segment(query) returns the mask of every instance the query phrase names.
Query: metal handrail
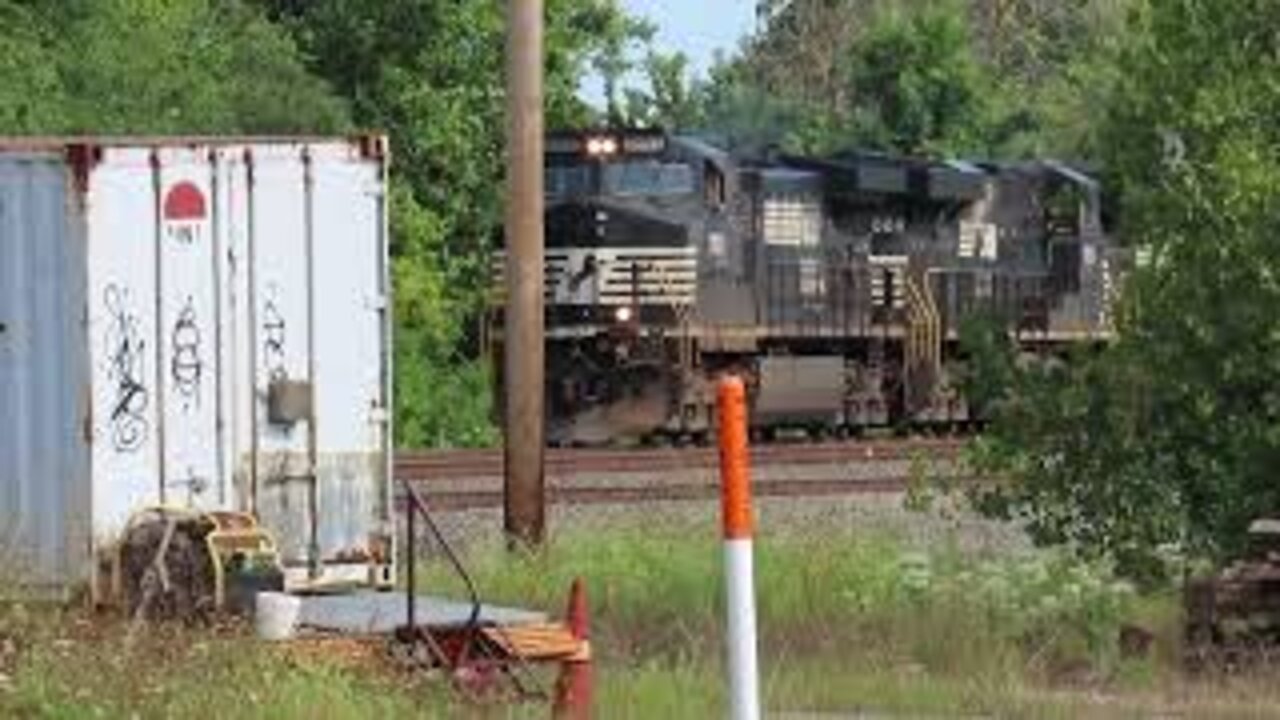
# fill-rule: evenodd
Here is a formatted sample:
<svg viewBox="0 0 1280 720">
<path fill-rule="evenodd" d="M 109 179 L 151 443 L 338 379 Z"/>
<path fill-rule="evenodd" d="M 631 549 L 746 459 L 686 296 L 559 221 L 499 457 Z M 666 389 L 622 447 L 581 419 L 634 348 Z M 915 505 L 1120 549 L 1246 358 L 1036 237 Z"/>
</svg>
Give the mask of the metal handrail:
<svg viewBox="0 0 1280 720">
<path fill-rule="evenodd" d="M 432 535 L 440 545 L 454 570 L 464 583 L 471 605 L 469 618 L 463 627 L 467 648 L 461 656 L 468 656 L 476 650 L 490 659 L 494 657 L 492 648 L 481 639 L 480 622 L 482 606 L 474 581 L 430 514 L 426 503 L 409 480 L 401 479 L 410 506 L 407 515 L 407 533 L 410 546 L 407 559 L 407 629 L 411 643 L 425 642 L 438 664 L 448 666 L 452 659 L 429 633 L 421 634 L 417 632 L 416 609 L 416 534 L 415 517 L 420 514 L 425 521 Z M 522 696 L 547 697 L 546 691 L 541 689 L 529 690 L 531 686 L 537 688 L 538 682 L 522 656 L 515 655 L 516 668 L 507 667 L 502 670 Z M 456 687 L 465 689 L 465 683 L 456 674 L 453 679 Z M 505 636 L 505 631 L 499 626 L 494 626 L 498 633 Z M 526 676 L 522 679 L 517 673 L 517 669 Z"/>
<path fill-rule="evenodd" d="M 478 626 L 481 613 L 481 602 L 474 582 L 450 544 L 449 544 L 428 510 L 427 505 L 409 480 L 401 480 L 410 505 L 407 515 L 407 533 L 409 546 L 407 560 L 407 624 L 411 630 L 416 630 L 416 538 L 415 517 L 420 514 L 454 570 L 464 583 L 471 606 L 471 612 L 465 627 L 472 628 Z"/>
</svg>

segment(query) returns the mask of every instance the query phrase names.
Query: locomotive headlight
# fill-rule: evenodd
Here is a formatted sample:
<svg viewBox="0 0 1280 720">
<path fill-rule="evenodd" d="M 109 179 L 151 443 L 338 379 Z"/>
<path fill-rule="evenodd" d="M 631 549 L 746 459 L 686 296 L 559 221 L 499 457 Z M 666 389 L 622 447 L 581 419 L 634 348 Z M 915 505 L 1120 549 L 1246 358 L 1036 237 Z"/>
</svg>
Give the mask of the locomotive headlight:
<svg viewBox="0 0 1280 720">
<path fill-rule="evenodd" d="M 588 139 L 586 143 L 586 150 L 588 155 L 595 156 L 604 156 L 616 154 L 618 147 L 617 140 L 611 137 L 605 136 L 603 137 L 593 137 Z"/>
<path fill-rule="evenodd" d="M 616 309 L 614 315 L 616 320 L 621 323 L 627 323 L 633 318 L 633 311 L 631 307 L 627 306 L 623 306 Z"/>
</svg>

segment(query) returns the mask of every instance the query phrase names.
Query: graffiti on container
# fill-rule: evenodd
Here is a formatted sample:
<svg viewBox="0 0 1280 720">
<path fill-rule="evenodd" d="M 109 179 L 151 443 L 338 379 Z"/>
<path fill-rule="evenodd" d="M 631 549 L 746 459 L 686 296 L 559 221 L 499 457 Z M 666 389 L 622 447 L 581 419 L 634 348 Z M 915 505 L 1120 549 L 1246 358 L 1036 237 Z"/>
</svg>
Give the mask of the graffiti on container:
<svg viewBox="0 0 1280 720">
<path fill-rule="evenodd" d="M 146 413 L 149 401 L 149 392 L 144 382 L 145 343 L 139 328 L 139 319 L 132 307 L 129 290 L 110 283 L 105 289 L 103 300 L 108 317 L 105 341 L 107 352 L 107 376 L 113 392 L 109 422 L 113 447 L 119 452 L 132 452 L 138 450 L 146 441 L 149 431 Z"/>
<path fill-rule="evenodd" d="M 180 490 L 185 489 L 189 502 L 203 495 L 210 487 L 210 483 L 208 479 L 199 475 L 194 468 L 189 466 L 186 471 L 185 475 L 181 479 L 167 483 L 167 487 Z"/>
<path fill-rule="evenodd" d="M 264 304 L 262 329 L 264 364 L 272 381 L 287 379 L 286 358 L 286 338 L 287 324 L 278 304 L 278 287 L 273 285 L 268 288 L 267 298 Z"/>
<path fill-rule="evenodd" d="M 201 332 L 197 322 L 193 298 L 189 295 L 174 324 L 171 335 L 172 353 L 170 370 L 175 389 L 183 401 L 184 409 L 188 411 L 199 406 L 201 380 L 203 373 L 203 365 L 200 354 L 201 346 Z"/>
</svg>

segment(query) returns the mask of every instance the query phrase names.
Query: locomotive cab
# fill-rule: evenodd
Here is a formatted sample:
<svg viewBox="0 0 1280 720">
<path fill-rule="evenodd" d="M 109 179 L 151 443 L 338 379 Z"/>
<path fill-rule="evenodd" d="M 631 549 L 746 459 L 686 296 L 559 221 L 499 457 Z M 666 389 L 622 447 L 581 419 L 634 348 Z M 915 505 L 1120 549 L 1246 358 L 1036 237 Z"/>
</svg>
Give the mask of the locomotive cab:
<svg viewBox="0 0 1280 720">
<path fill-rule="evenodd" d="M 546 291 L 549 337 L 576 336 L 610 330 L 610 325 L 624 325 L 642 334 L 652 326 L 670 326 L 682 307 L 694 303 L 698 251 L 691 232 L 706 211 L 697 162 L 683 155 L 662 132 L 569 134 L 550 137 L 546 159 Z"/>
<path fill-rule="evenodd" d="M 663 424 L 671 411 L 670 388 L 680 383 L 670 368 L 679 351 L 681 330 L 688 327 L 698 295 L 699 259 L 708 227 L 725 203 L 726 175 L 719 160 L 702 146 L 655 131 L 590 131 L 553 134 L 547 138 L 545 162 L 545 242 L 544 293 L 546 318 L 549 437 L 555 443 L 593 443 L 645 432 Z"/>
</svg>

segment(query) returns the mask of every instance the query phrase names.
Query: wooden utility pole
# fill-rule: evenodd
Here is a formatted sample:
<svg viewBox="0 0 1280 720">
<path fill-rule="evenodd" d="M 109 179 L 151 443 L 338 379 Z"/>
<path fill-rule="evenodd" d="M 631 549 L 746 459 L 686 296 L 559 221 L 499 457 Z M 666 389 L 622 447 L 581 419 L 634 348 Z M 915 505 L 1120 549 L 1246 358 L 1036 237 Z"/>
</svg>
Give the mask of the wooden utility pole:
<svg viewBox="0 0 1280 720">
<path fill-rule="evenodd" d="M 543 288 L 544 261 L 543 176 L 543 0 L 508 0 L 507 77 L 508 165 L 505 227 L 507 288 L 504 327 L 505 452 L 504 457 L 504 528 L 510 543 L 536 547 L 543 541 L 545 528 L 544 449 L 544 333 Z"/>
</svg>

